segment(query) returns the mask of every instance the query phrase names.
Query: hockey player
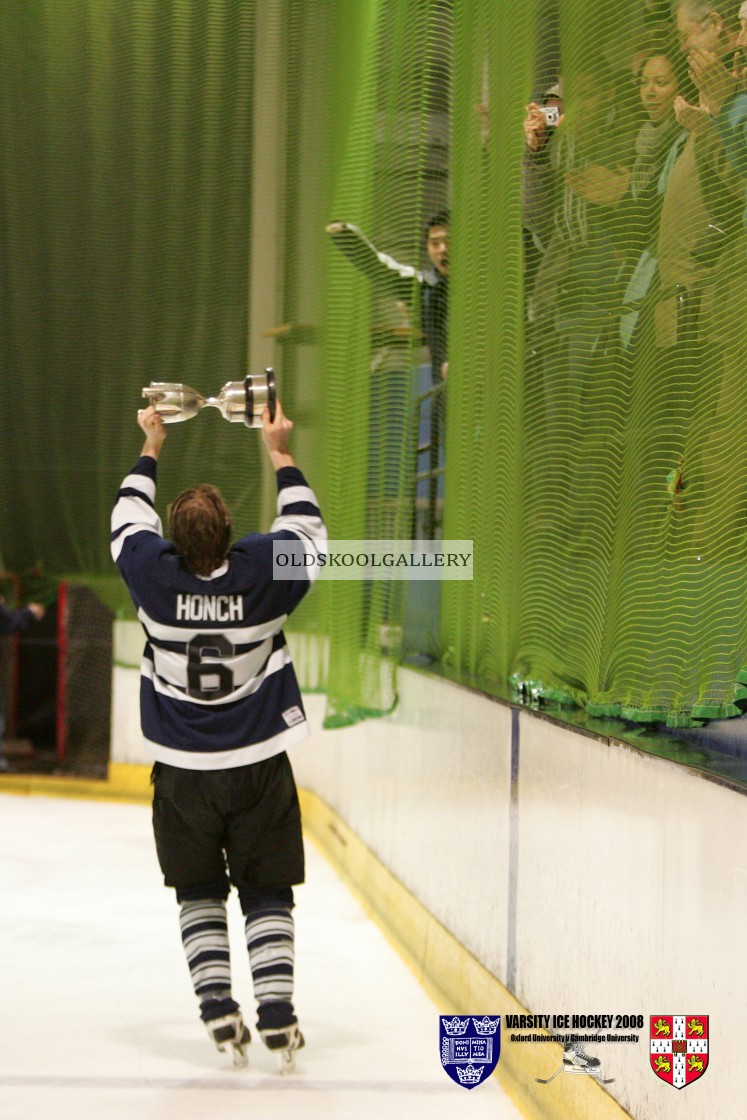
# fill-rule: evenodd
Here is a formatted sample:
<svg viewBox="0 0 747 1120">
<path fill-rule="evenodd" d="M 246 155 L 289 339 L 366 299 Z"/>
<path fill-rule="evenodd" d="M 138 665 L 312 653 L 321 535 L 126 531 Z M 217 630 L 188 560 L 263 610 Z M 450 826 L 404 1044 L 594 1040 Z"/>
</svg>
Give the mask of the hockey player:
<svg viewBox="0 0 747 1120">
<path fill-rule="evenodd" d="M 274 422 L 265 408 L 262 439 L 277 474 L 278 515 L 269 534 L 252 533 L 230 545 L 231 515 L 218 489 L 204 484 L 182 492 L 168 509 L 171 540 L 164 539 L 155 506 L 156 466 L 167 432 L 152 405 L 137 414 L 145 439 L 140 458 L 122 484 L 112 515 L 112 554 L 132 596 L 147 638 L 141 669 L 141 722 L 147 750 L 155 760 L 153 822 L 157 852 L 166 885 L 176 889 L 182 939 L 202 1019 L 219 1050 L 230 1049 L 235 1065 L 245 1065 L 250 1033 L 232 995 L 226 905 L 231 883 L 239 890 L 258 1014 L 257 1026 L 264 1043 L 279 1054 L 281 1070 L 293 1068 L 293 1052 L 305 1044 L 292 1003 L 294 951 L 293 886 L 304 881 L 304 863 L 298 798 L 286 748 L 308 734 L 302 699 L 281 627 L 310 587 L 306 567 L 298 580 L 273 580 L 273 541 L 301 541 L 308 554 L 325 550 L 326 532 L 316 500 L 288 450 L 289 422 L 278 402 Z"/>
</svg>

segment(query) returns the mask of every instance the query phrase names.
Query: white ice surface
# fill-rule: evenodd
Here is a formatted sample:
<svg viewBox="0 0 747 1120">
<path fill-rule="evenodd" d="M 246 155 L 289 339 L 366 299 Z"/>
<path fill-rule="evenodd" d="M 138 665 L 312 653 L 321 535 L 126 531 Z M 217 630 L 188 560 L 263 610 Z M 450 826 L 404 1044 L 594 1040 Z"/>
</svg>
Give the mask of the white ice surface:
<svg viewBox="0 0 747 1120">
<path fill-rule="evenodd" d="M 308 1045 L 298 1058 L 296 1073 L 282 1079 L 275 1071 L 275 1060 L 256 1037 L 250 1048 L 250 1069 L 237 1071 L 213 1047 L 199 1019 L 179 936 L 178 913 L 173 894 L 162 886 L 150 829 L 150 810 L 144 806 L 3 795 L 0 806 L 0 1120 L 234 1120 L 338 1120 L 420 1120 L 519 1120 L 520 1115 L 493 1078 L 470 1092 L 454 1084 L 441 1068 L 438 1052 L 438 1010 L 313 845 L 307 844 L 307 884 L 296 892 L 296 1005 Z M 229 904 L 235 995 L 253 1026 L 254 1006 L 240 910 L 234 893 Z"/>
</svg>

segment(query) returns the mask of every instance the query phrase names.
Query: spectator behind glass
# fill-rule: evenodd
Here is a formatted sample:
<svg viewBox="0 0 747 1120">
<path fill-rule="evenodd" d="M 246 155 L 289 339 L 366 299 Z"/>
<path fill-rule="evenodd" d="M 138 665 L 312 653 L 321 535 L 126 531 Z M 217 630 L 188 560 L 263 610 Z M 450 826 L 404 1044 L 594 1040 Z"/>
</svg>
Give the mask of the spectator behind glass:
<svg viewBox="0 0 747 1120">
<path fill-rule="evenodd" d="M 556 128 L 550 130 L 537 104 L 529 104 L 524 125 L 526 142 L 523 170 L 523 221 L 542 255 L 529 301 L 529 391 L 540 395 L 548 422 L 572 410 L 580 423 L 591 423 L 591 411 L 586 407 L 592 387 L 600 384 L 598 373 L 617 328 L 614 310 L 620 306 L 626 232 L 620 220 L 620 203 L 628 191 L 634 152 L 632 124 L 620 115 L 619 81 L 603 63 L 593 64 L 564 87 L 564 115 Z"/>
<path fill-rule="evenodd" d="M 678 39 L 682 52 L 687 55 L 695 51 L 705 51 L 715 53 L 720 59 L 733 54 L 739 30 L 739 4 L 731 0 L 673 0 L 672 10 L 675 17 Z"/>
<path fill-rule="evenodd" d="M 717 176 L 703 179 L 704 200 L 712 220 L 693 251 L 697 260 L 710 268 L 703 286 L 701 330 L 713 400 L 706 433 L 692 450 L 685 448 L 684 462 L 695 461 L 702 480 L 699 490 L 700 502 L 693 508 L 692 531 L 695 551 L 700 558 L 719 554 L 730 543 L 742 549 L 747 508 L 747 446 L 743 437 L 747 414 L 743 391 L 745 342 L 747 338 L 747 237 L 744 227 L 745 153 L 747 99 L 742 91 L 745 76 L 743 51 L 747 43 L 747 4 L 704 4 L 681 2 L 677 10 L 677 21 L 691 76 L 700 93 L 699 107 L 678 99 L 676 110 L 682 122 L 692 130 L 688 143 L 694 146 L 700 167 L 707 171 L 709 153 Z"/>
<path fill-rule="evenodd" d="M 432 381 L 436 385 L 446 377 L 448 370 L 448 287 L 450 232 L 450 215 L 447 209 L 432 216 L 426 224 L 424 240 L 430 266 L 422 270 L 398 262 L 375 247 L 358 227 L 352 223 L 336 221 L 327 225 L 326 230 L 335 244 L 361 272 L 365 274 L 375 285 L 397 300 L 408 301 L 411 297 L 413 279 L 420 287 L 421 325 L 430 354 Z"/>
<path fill-rule="evenodd" d="M 4 605 L 4 599 L 0 596 L 0 636 L 15 634 L 25 631 L 30 624 L 43 618 L 45 610 L 41 604 L 32 602 L 22 608 L 13 610 L 8 608 Z M 5 727 L 3 690 L 0 686 L 0 772 L 9 772 L 11 768 L 4 754 L 4 748 L 3 744 Z"/>
<path fill-rule="evenodd" d="M 729 159 L 742 178 L 747 180 L 747 70 L 747 1 L 741 5 L 739 12 L 740 29 L 737 39 L 737 51 L 734 58 L 734 69 L 730 72 L 718 58 L 704 56 L 691 56 L 691 64 L 694 80 L 711 113 Z M 744 214 L 744 221 L 747 226 L 747 208 Z"/>
<path fill-rule="evenodd" d="M 715 124 L 732 164 L 742 177 L 747 179 L 747 76 L 747 1 L 738 9 L 739 31 L 736 38 L 736 50 L 732 59 L 723 60 L 716 52 L 693 48 L 688 57 L 691 75 L 700 95 L 700 107 L 687 103 L 684 98 L 678 98 L 676 107 L 681 118 L 693 127 L 699 126 L 706 111 Z"/>
<path fill-rule="evenodd" d="M 626 224 L 630 232 L 633 254 L 629 263 L 630 278 L 622 303 L 632 309 L 623 316 L 621 322 L 621 341 L 625 347 L 630 346 L 638 319 L 637 306 L 649 291 L 656 272 L 656 255 L 655 242 L 664 187 L 663 170 L 666 162 L 673 154 L 673 147 L 682 143 L 687 136 L 675 117 L 674 103 L 680 88 L 679 59 L 674 50 L 649 48 L 648 54 L 643 56 L 638 76 L 639 95 L 646 117 L 637 134 L 635 144 L 635 159 L 631 172 L 630 191 L 625 203 Z"/>
<path fill-rule="evenodd" d="M 663 350 L 687 345 L 691 359 L 695 360 L 704 340 L 700 320 L 703 310 L 715 299 L 711 273 L 738 220 L 742 190 L 726 158 L 718 133 L 708 115 L 698 109 L 694 119 L 677 111 L 681 103 L 678 98 L 674 104 L 680 122 L 691 129 L 684 143 L 665 169 L 666 177 L 658 235 L 659 272 L 661 291 L 655 314 L 655 344 Z M 676 6 L 676 20 L 681 50 L 689 62 L 699 52 L 707 52 L 722 60 L 733 55 L 738 32 L 738 5 L 732 0 L 679 0 Z"/>
<path fill-rule="evenodd" d="M 739 47 L 741 19 L 741 8 L 732 0 L 673 0 L 673 11 L 675 15 L 680 48 L 687 60 L 690 77 L 698 88 L 700 95 L 700 105 L 689 104 L 683 97 L 677 97 L 675 111 L 681 124 L 692 132 L 707 130 L 710 123 L 710 114 L 717 115 L 722 101 L 740 86 L 740 76 L 745 77 L 740 65 L 742 53 Z"/>
<path fill-rule="evenodd" d="M 673 55 L 656 51 L 644 61 L 640 71 L 639 84 L 640 99 L 647 117 L 638 132 L 635 143 L 635 159 L 631 172 L 630 188 L 633 199 L 641 199 L 655 187 L 655 180 L 660 175 L 665 159 L 674 140 L 681 131 L 674 114 L 674 102 L 679 90 L 680 83 Z"/>
<path fill-rule="evenodd" d="M 632 151 L 629 122 L 621 121 L 617 104 L 617 81 L 604 65 L 600 64 L 575 77 L 570 101 L 556 128 L 550 128 L 539 104 L 529 103 L 524 126 L 526 145 L 524 164 L 524 221 L 541 251 L 554 257 L 560 245 L 579 247 L 594 240 L 595 227 L 605 224 L 600 209 L 617 207 L 628 187 Z M 543 287 L 541 275 L 537 282 Z"/>
<path fill-rule="evenodd" d="M 527 116 L 524 123 L 525 138 L 528 150 L 537 153 L 543 148 L 553 134 L 553 130 L 562 122 L 564 109 L 562 93 L 562 81 L 560 77 L 557 82 L 546 89 L 539 103 L 531 102 L 526 108 Z M 537 271 L 541 262 L 542 250 L 527 225 L 523 223 L 524 257 L 524 293 L 526 298 L 532 290 Z M 525 181 L 522 189 L 525 197 L 527 189 L 527 171 L 524 167 L 523 174 Z M 485 139 L 487 134 L 484 127 L 483 134 Z"/>
</svg>

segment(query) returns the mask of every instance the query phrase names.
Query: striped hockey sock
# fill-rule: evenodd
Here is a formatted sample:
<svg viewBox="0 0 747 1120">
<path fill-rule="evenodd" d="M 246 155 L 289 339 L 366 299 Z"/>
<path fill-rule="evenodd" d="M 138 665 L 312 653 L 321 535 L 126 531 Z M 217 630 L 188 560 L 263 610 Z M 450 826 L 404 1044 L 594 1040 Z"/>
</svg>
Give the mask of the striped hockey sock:
<svg viewBox="0 0 747 1120">
<path fill-rule="evenodd" d="M 252 912 L 245 918 L 246 937 L 255 995 L 258 1005 L 258 1026 L 260 1030 L 286 1027 L 297 1022 L 292 1003 L 294 959 L 294 924 L 291 910 L 285 906 Z"/>
<path fill-rule="evenodd" d="M 180 917 L 181 935 L 195 993 L 200 1003 L 202 1020 L 207 1021 L 238 1011 L 238 1005 L 231 996 L 230 954 L 225 900 L 220 899 L 200 899 L 181 902 Z"/>
</svg>

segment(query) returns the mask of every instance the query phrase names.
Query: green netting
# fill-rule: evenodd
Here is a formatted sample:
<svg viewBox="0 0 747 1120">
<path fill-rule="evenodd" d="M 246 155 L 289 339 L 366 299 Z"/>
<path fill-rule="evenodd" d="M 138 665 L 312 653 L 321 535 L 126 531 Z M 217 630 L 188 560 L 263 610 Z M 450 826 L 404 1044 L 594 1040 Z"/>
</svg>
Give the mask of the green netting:
<svg viewBox="0 0 747 1120">
<path fill-rule="evenodd" d="M 339 140 L 338 166 L 325 219 L 354 223 L 379 246 L 402 261 L 421 263 L 424 221 L 446 203 L 448 186 L 443 146 L 448 140 L 449 56 L 450 20 L 446 4 L 404 0 L 397 4 L 378 2 L 354 5 L 360 20 L 361 59 L 349 72 L 351 85 L 345 92 L 348 117 L 332 127 Z M 325 513 L 334 536 L 345 540 L 411 537 L 413 512 L 411 493 L 414 452 L 413 370 L 421 351 L 419 332 L 400 328 L 418 304 L 417 283 L 407 280 L 393 292 L 386 281 L 372 281 L 333 249 L 329 251 L 322 359 L 327 472 L 322 487 Z M 320 587 L 318 609 L 330 639 L 328 677 L 330 727 L 390 709 L 395 699 L 392 661 L 382 658 L 385 627 L 400 625 L 404 608 L 401 584 L 340 582 Z M 340 41 L 340 50 L 348 58 L 351 43 Z"/>
<path fill-rule="evenodd" d="M 737 716 L 735 685 L 744 656 L 744 457 L 734 369 L 743 350 L 745 321 L 740 312 L 745 243 L 741 219 L 745 188 L 729 163 L 712 119 L 698 135 L 682 130 L 669 114 L 654 134 L 621 78 L 652 61 L 678 77 L 680 93 L 697 104 L 669 13 L 662 24 L 642 28 L 642 6 L 559 5 L 567 116 L 551 143 L 557 159 L 554 174 L 601 167 L 628 183 L 623 193 L 569 213 L 569 201 L 579 199 L 578 187 L 554 199 L 555 225 L 541 230 L 542 246 L 528 302 L 526 379 L 523 478 L 521 617 L 515 673 L 542 681 L 540 695 L 563 689 L 592 713 L 685 727 L 690 719 Z M 722 6 L 726 24 L 710 45 L 726 55 L 733 47 L 738 5 Z M 680 30 L 697 21 L 689 4 L 678 12 Z"/>
<path fill-rule="evenodd" d="M 481 0 L 104 0 L 19 0 L 3 4 L 0 85 L 2 255 L 0 552 L 10 569 L 94 578 L 108 604 L 121 608 L 107 551 L 110 497 L 139 447 L 133 420 L 141 388 L 152 379 L 182 380 L 209 394 L 259 364 L 274 364 L 286 410 L 297 421 L 296 449 L 337 539 L 429 535 L 475 540 L 475 578 L 471 584 L 413 585 L 337 582 L 319 586 L 293 621 L 306 686 L 328 690 L 330 726 L 388 710 L 395 701 L 395 664 L 402 656 L 604 717 L 678 725 L 737 714 L 745 699 L 745 438 L 741 385 L 745 332 L 745 184 L 713 118 L 692 110 L 693 132 L 676 123 L 669 103 L 655 127 L 642 99 L 678 91 L 697 107 L 684 51 L 696 38 L 733 65 L 739 5 L 686 0 L 677 11 L 656 0 L 552 0 L 507 4 Z M 242 528 L 270 521 L 272 500 L 256 437 L 208 413 L 171 432 L 161 469 L 161 500 L 204 478 L 221 484 Z M 378 274 L 362 249 L 325 234 L 328 223 L 347 222 L 397 262 L 423 269 L 425 222 L 450 207 L 448 378 L 430 369 L 419 279 Z M 562 101 L 563 121 L 528 152 L 523 125 L 527 102 Z"/>
</svg>

